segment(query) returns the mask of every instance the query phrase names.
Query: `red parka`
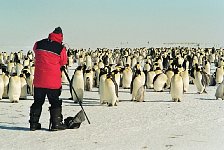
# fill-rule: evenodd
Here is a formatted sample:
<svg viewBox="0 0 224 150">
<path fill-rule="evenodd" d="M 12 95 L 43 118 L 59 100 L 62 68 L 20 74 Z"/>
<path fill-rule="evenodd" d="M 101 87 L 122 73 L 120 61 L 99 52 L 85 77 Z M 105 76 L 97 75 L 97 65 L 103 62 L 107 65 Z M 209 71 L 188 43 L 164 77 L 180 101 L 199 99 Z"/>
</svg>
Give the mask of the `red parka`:
<svg viewBox="0 0 224 150">
<path fill-rule="evenodd" d="M 34 82 L 34 87 L 41 88 L 58 89 L 62 86 L 61 83 L 61 72 L 60 70 L 61 66 L 66 65 L 67 63 L 67 53 L 66 49 L 62 44 L 63 38 L 63 34 L 59 33 L 60 34 L 54 33 L 52 31 L 47 39 L 44 39 L 35 43 L 33 49 L 35 53 L 35 63 Z"/>
</svg>

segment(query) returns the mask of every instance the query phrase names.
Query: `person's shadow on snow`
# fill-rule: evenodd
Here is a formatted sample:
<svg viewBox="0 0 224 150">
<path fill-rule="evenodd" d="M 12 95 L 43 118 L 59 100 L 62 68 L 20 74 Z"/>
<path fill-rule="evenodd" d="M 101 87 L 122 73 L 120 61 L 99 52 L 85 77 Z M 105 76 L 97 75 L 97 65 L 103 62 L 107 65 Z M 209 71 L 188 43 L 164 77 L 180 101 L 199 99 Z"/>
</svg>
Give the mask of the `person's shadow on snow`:
<svg viewBox="0 0 224 150">
<path fill-rule="evenodd" d="M 17 130 L 24 131 L 29 131 L 30 133 L 30 128 L 28 127 L 23 127 L 9 126 L 4 126 L 0 125 L 0 130 L 3 130 L 1 129 L 6 130 L 12 130 L 19 131 Z M 41 128 L 41 130 L 44 130 L 49 131 L 49 130 L 45 128 Z"/>
</svg>

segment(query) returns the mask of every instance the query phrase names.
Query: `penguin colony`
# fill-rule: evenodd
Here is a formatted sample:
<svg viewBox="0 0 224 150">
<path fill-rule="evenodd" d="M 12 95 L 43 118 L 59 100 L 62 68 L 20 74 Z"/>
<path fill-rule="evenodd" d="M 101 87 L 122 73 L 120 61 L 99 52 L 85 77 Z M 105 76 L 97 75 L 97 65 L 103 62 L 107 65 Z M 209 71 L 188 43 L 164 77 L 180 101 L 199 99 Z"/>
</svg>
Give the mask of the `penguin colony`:
<svg viewBox="0 0 224 150">
<path fill-rule="evenodd" d="M 149 98 L 145 96 L 146 89 L 150 89 L 156 92 L 168 91 L 170 94 L 170 100 L 177 102 L 183 101 L 184 94 L 188 92 L 189 88 L 189 84 L 194 84 L 197 90 L 195 93 L 202 94 L 207 92 L 205 87 L 218 85 L 215 95 L 216 99 L 224 99 L 224 83 L 223 79 L 224 73 L 224 49 L 208 48 L 196 48 L 182 47 L 160 48 L 147 48 L 126 48 L 116 49 L 98 48 L 93 50 L 79 49 L 68 49 L 68 62 L 67 69 L 76 63 L 77 67 L 72 75 L 71 86 L 73 86 L 76 92 L 76 94 L 71 90 L 71 98 L 75 103 L 79 100 L 83 102 L 84 91 L 92 92 L 93 88 L 98 88 L 99 97 L 99 101 L 102 105 L 106 104 L 108 106 L 117 106 L 119 102 L 119 89 L 126 89 L 130 91 L 131 98 L 130 101 L 143 102 Z M 26 55 L 22 50 L 18 52 L 12 53 L 0 52 L 0 59 L 1 68 L 0 77 L 0 99 L 6 98 L 10 100 L 10 102 L 18 102 L 22 99 L 26 99 L 28 95 L 33 95 L 33 78 L 35 65 L 34 62 L 35 57 L 32 51 L 28 51 Z M 62 83 L 68 83 L 68 82 L 64 74 L 62 72 Z M 211 71 L 211 65 L 215 65 L 215 70 Z"/>
</svg>

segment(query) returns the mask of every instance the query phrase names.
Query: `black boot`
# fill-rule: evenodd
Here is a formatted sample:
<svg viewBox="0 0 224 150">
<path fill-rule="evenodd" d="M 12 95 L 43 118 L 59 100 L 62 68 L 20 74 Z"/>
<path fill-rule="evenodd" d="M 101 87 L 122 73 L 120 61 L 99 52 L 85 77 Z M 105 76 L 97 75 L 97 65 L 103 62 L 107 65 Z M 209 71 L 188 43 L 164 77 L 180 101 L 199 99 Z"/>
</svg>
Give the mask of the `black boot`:
<svg viewBox="0 0 224 150">
<path fill-rule="evenodd" d="M 61 113 L 62 109 L 63 108 L 53 108 L 49 107 L 50 113 L 50 119 L 49 130 L 52 131 L 65 130 L 67 128 L 66 125 L 64 125 L 62 121 L 63 121 L 63 117 Z"/>
<path fill-rule="evenodd" d="M 82 122 L 85 121 L 85 116 L 83 110 L 82 110 L 78 112 L 75 117 L 67 117 L 64 121 L 68 129 L 75 129 L 79 128 Z"/>
<path fill-rule="evenodd" d="M 41 128 L 41 124 L 39 123 L 39 119 L 41 114 L 42 108 L 38 109 L 36 109 L 30 108 L 30 120 L 29 121 L 30 125 L 30 129 L 31 131 L 40 130 Z"/>
</svg>

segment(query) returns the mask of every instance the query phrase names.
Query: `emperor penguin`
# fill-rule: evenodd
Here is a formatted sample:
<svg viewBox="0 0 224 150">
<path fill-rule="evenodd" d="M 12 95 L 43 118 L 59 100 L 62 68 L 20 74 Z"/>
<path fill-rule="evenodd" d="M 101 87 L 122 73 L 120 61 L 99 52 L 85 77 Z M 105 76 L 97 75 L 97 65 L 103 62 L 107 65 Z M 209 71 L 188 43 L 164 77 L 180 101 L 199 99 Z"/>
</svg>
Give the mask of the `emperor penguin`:
<svg viewBox="0 0 224 150">
<path fill-rule="evenodd" d="M 132 70 L 130 66 L 128 65 L 130 64 L 126 64 L 125 69 L 123 71 L 122 81 L 122 85 L 124 89 L 130 89 L 132 78 Z"/>
<path fill-rule="evenodd" d="M 20 62 L 20 60 L 18 60 L 16 64 L 16 71 L 18 76 L 21 74 L 24 67 Z"/>
<path fill-rule="evenodd" d="M 9 84 L 8 95 L 10 102 L 14 103 L 18 103 L 19 101 L 19 100 L 21 93 L 21 80 L 19 76 L 17 76 L 17 73 L 13 73 L 10 78 L 9 80 Z"/>
<path fill-rule="evenodd" d="M 216 91 L 215 95 L 216 99 L 221 98 L 223 101 L 224 99 L 224 79 L 221 84 L 219 84 L 216 90 Z"/>
<path fill-rule="evenodd" d="M 105 96 L 105 98 L 108 103 L 108 106 L 117 106 L 118 100 L 118 86 L 114 78 L 110 72 L 108 75 L 107 73 L 107 76 L 105 80 L 105 90 L 104 90 L 106 98 Z"/>
<path fill-rule="evenodd" d="M 10 61 L 7 65 L 7 70 L 10 74 L 15 66 L 14 62 L 11 60 Z"/>
<path fill-rule="evenodd" d="M 130 92 L 132 95 L 132 101 L 136 101 L 140 102 L 144 101 L 144 85 L 142 82 L 142 78 L 141 76 L 142 72 L 140 70 L 136 70 L 136 71 L 133 77 L 131 84 Z M 141 93 L 140 90 L 143 90 Z M 143 95 L 138 95 L 138 94 L 142 94 Z M 142 88 L 143 86 L 143 89 L 140 88 Z"/>
<path fill-rule="evenodd" d="M 147 72 L 146 79 L 146 88 L 151 89 L 153 88 L 153 80 L 156 75 L 155 70 L 154 72 L 153 68 L 151 68 L 150 71 Z"/>
<path fill-rule="evenodd" d="M 209 80 L 209 75 L 207 75 L 203 70 L 202 72 L 201 68 L 197 67 L 196 70 L 195 74 L 194 83 L 195 84 L 199 94 L 200 94 L 204 93 L 202 92 L 207 93 L 205 89 L 206 87 L 207 86 L 208 86 L 210 81 Z"/>
<path fill-rule="evenodd" d="M 171 80 L 171 84 L 170 91 L 172 99 L 175 102 L 181 102 L 183 95 L 184 90 L 183 87 L 184 87 L 183 84 L 183 80 L 178 69 L 174 69 L 174 74 Z"/>
<path fill-rule="evenodd" d="M 224 77 L 223 79 L 224 73 L 224 71 L 223 66 L 220 66 L 216 68 L 215 75 L 216 78 L 215 79 L 217 84 L 219 84 L 223 81 Z"/>
<path fill-rule="evenodd" d="M 87 68 L 91 68 L 92 66 L 92 59 L 90 55 L 87 55 L 86 58 L 86 62 Z"/>
<path fill-rule="evenodd" d="M 106 68 L 102 68 L 100 69 L 99 80 L 99 89 L 100 99 L 100 103 L 103 104 L 107 103 L 106 97 L 105 86 L 105 81 L 107 77 L 107 73 L 108 73 Z"/>
<path fill-rule="evenodd" d="M 167 79 L 166 86 L 167 84 L 166 88 L 169 89 L 170 88 L 171 78 L 173 77 L 174 73 L 172 68 L 170 66 L 166 71 L 165 73 L 167 77 Z"/>
<path fill-rule="evenodd" d="M 155 91 L 159 92 L 163 91 L 166 85 L 167 79 L 167 75 L 162 72 L 161 73 L 157 73 L 153 80 L 153 87 Z M 159 71 L 159 68 L 157 68 L 158 70 L 156 71 Z"/>
<path fill-rule="evenodd" d="M 61 73 L 61 79 L 62 83 L 65 83 L 63 84 L 68 83 L 68 80 L 65 74 L 64 70 L 62 70 Z M 65 68 L 65 69 L 68 73 L 68 68 L 66 67 Z"/>
<path fill-rule="evenodd" d="M 78 66 L 74 72 L 74 73 L 71 80 L 71 85 L 69 86 L 72 86 L 71 89 L 70 88 L 72 95 L 72 97 L 75 103 L 79 102 L 78 101 L 79 99 L 81 103 L 83 101 L 84 91 L 84 80 L 82 66 Z M 72 90 L 72 87 L 74 88 L 75 92 Z M 75 95 L 77 94 L 77 96 Z M 76 91 L 76 94 L 75 93 Z"/>
<path fill-rule="evenodd" d="M 6 73 L 5 71 L 3 75 L 4 87 L 3 98 L 8 99 L 8 92 L 9 80 L 10 76 L 8 71 L 6 71 Z"/>
<path fill-rule="evenodd" d="M 69 56 L 68 57 L 68 66 L 71 67 L 74 63 L 74 57 L 75 56 L 71 55 Z"/>
<path fill-rule="evenodd" d="M 78 62 L 78 66 L 80 66 L 84 65 L 84 59 L 82 55 L 79 55 Z"/>
<path fill-rule="evenodd" d="M 29 94 L 33 96 L 34 94 L 34 84 L 33 86 L 34 75 L 30 73 L 25 70 L 24 69 L 23 74 L 25 74 L 26 79 L 25 77 L 27 84 L 27 94 Z"/>
<path fill-rule="evenodd" d="M 4 76 L 4 73 L 3 75 L 1 71 L 0 78 L 0 100 L 2 100 L 4 91 L 4 78 L 3 80 Z"/>
<path fill-rule="evenodd" d="M 27 84 L 25 75 L 21 73 L 19 77 L 20 77 L 21 85 L 21 91 L 20 98 L 18 99 L 23 100 L 27 99 Z"/>
<path fill-rule="evenodd" d="M 120 74 L 119 70 L 116 68 L 116 69 L 112 71 L 112 73 L 118 86 L 119 89 L 121 75 Z"/>
<path fill-rule="evenodd" d="M 29 66 L 30 62 L 30 59 L 27 57 L 26 56 L 23 62 L 23 66 L 26 67 L 24 66 Z"/>
<path fill-rule="evenodd" d="M 210 64 L 207 60 L 204 62 L 204 71 L 208 74 L 210 75 L 211 73 L 210 74 L 211 70 L 210 72 L 211 69 Z"/>
<path fill-rule="evenodd" d="M 88 68 L 89 69 L 85 70 L 84 77 L 84 89 L 87 91 L 92 91 L 93 85 L 93 73 L 92 69 Z"/>
<path fill-rule="evenodd" d="M 188 69 L 183 70 L 185 71 L 180 72 L 181 76 L 182 76 L 184 88 L 184 92 L 188 92 L 189 88 L 189 84 L 190 80 Z"/>
</svg>

